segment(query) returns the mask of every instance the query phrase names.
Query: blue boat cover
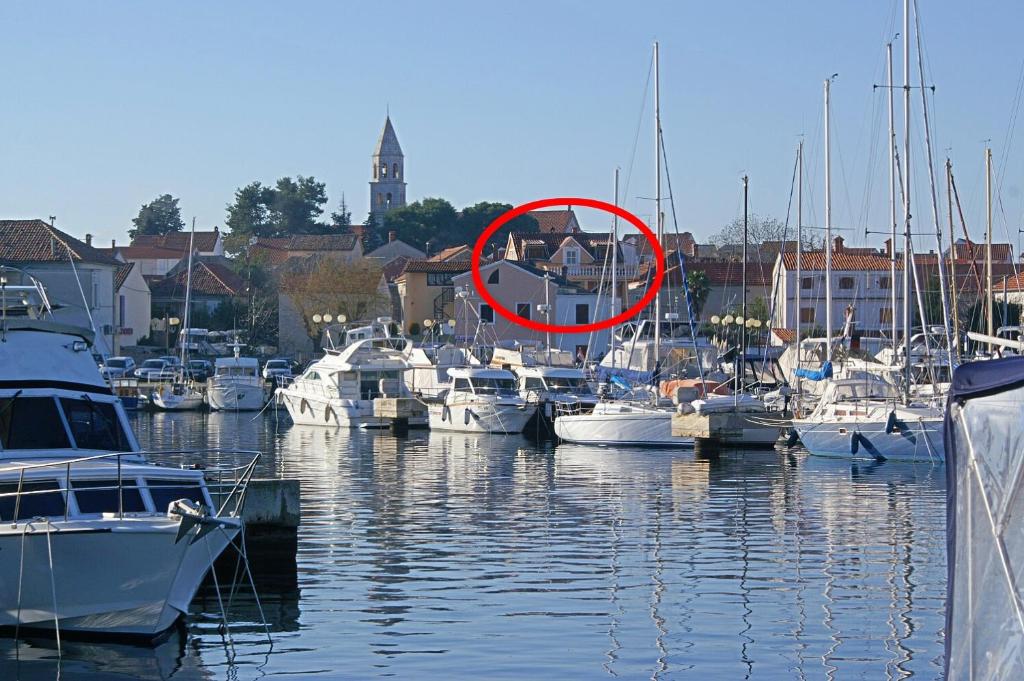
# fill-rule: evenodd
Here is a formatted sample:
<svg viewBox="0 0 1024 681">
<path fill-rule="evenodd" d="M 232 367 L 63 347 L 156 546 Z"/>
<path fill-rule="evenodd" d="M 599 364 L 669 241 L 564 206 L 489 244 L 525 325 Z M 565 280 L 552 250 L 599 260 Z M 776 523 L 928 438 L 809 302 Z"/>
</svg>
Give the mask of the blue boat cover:
<svg viewBox="0 0 1024 681">
<path fill-rule="evenodd" d="M 801 368 L 797 368 L 794 373 L 797 377 L 804 378 L 809 380 L 818 381 L 833 377 L 833 366 L 831 361 L 827 361 L 822 364 L 821 368 L 817 370 L 813 370 Z"/>
</svg>

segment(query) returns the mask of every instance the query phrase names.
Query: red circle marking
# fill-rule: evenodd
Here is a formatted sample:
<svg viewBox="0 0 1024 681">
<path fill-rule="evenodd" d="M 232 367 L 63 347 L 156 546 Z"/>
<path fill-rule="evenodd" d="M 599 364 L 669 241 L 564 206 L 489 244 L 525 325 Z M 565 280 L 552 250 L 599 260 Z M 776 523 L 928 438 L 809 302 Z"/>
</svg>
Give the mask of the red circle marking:
<svg viewBox="0 0 1024 681">
<path fill-rule="evenodd" d="M 471 270 L 474 283 L 481 297 L 502 317 L 513 323 L 536 331 L 559 333 L 580 333 L 602 330 L 622 323 L 638 315 L 656 297 L 664 278 L 664 254 L 655 234 L 636 216 L 623 208 L 599 200 L 575 197 L 558 197 L 537 200 L 515 207 L 496 218 L 483 232 L 474 244 Z M 656 269 L 654 278 L 646 293 L 637 303 L 614 317 L 585 324 L 563 325 L 545 323 L 521 317 L 500 304 L 487 289 L 480 271 L 480 262 L 487 239 L 509 221 L 530 211 L 546 207 L 567 205 L 587 207 L 609 212 L 622 218 L 637 228 L 651 244 Z"/>
</svg>

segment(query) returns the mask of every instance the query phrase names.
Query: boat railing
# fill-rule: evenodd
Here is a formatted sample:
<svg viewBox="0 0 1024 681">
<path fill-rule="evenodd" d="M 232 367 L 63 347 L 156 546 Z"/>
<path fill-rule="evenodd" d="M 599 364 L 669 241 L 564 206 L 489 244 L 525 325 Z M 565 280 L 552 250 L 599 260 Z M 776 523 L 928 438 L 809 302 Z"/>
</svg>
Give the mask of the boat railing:
<svg viewBox="0 0 1024 681">
<path fill-rule="evenodd" d="M 157 463 L 152 467 L 155 471 L 170 469 L 170 465 L 155 462 L 154 458 L 204 455 L 243 457 L 244 463 L 221 465 L 212 468 L 182 464 L 179 457 L 177 468 L 187 470 L 202 470 L 205 486 L 216 509 L 215 516 L 236 518 L 241 516 L 249 483 L 261 455 L 259 451 L 215 448 L 196 449 L 115 452 L 51 461 L 4 466 L 3 474 L 19 473 L 15 491 L 0 492 L 0 507 L 9 499 L 14 498 L 12 525 L 25 518 L 20 517 L 22 498 L 60 493 L 63 497 L 63 520 L 68 520 L 71 514 L 71 493 L 115 491 L 118 497 L 116 516 L 122 520 L 125 516 L 124 492 L 127 488 L 136 492 L 140 489 L 135 475 L 126 478 L 123 473 L 123 463 L 134 464 Z M 72 484 L 72 471 L 99 462 L 107 462 L 112 460 L 116 461 L 116 480 L 112 485 L 76 487 Z M 26 481 L 26 474 L 44 470 L 58 471 L 56 486 L 48 485 L 40 489 L 26 489 L 26 483 L 30 486 L 39 481 L 34 474 Z M 147 478 L 147 488 L 157 489 L 161 486 Z M 43 478 L 47 482 L 52 482 L 55 478 Z M 63 486 L 59 473 L 63 473 Z"/>
</svg>

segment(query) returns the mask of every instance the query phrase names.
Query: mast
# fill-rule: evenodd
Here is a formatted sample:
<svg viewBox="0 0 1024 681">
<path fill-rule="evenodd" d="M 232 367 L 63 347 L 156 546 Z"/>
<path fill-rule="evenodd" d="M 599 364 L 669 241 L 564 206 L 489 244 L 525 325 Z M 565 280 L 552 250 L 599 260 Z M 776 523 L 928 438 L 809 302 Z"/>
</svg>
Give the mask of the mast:
<svg viewBox="0 0 1024 681">
<path fill-rule="evenodd" d="M 904 377 L 904 399 L 909 402 L 911 381 L 910 335 L 911 327 L 910 285 L 912 263 L 910 254 L 911 187 L 910 145 L 911 94 L 910 77 L 910 43 L 909 0 L 904 0 L 904 151 L 903 167 L 904 187 L 904 224 L 903 289 Z"/>
<path fill-rule="evenodd" d="M 987 223 L 986 240 L 986 303 L 987 335 L 994 336 L 994 316 L 993 309 L 994 305 L 993 288 L 992 247 L 992 181 L 992 153 L 991 148 L 985 149 L 986 195 L 986 219 Z M 990 342 L 988 350 L 993 351 L 994 347 Z"/>
<path fill-rule="evenodd" d="M 802 187 L 803 165 L 803 142 L 802 138 L 798 145 L 797 155 L 798 165 L 797 204 L 797 247 L 796 270 L 795 305 L 796 310 L 795 321 L 797 346 L 799 351 L 801 328 L 801 315 L 802 261 Z M 783 254 L 785 251 L 785 244 L 783 244 Z"/>
<path fill-rule="evenodd" d="M 182 380 L 184 379 L 187 351 L 188 337 L 188 333 L 190 321 L 190 310 L 191 282 L 194 240 L 196 218 L 193 216 L 189 245 L 189 251 L 187 268 L 186 291 L 183 325 L 182 327 L 185 337 L 182 342 L 181 352 Z"/>
<path fill-rule="evenodd" d="M 741 374 L 745 364 L 745 354 L 747 341 L 746 326 L 748 320 L 747 313 L 747 252 L 748 230 L 748 194 L 749 178 L 745 174 L 743 180 L 744 204 L 742 259 L 742 275 L 741 312 L 743 319 L 743 323 L 740 327 L 740 364 Z M 736 380 L 741 381 L 742 376 L 738 375 Z M 741 387 L 743 383 L 738 383 L 737 388 Z"/>
<path fill-rule="evenodd" d="M 954 348 L 951 348 L 951 353 L 955 353 L 958 364 L 961 358 L 960 349 L 958 295 L 956 273 L 956 256 L 954 232 L 953 208 L 952 173 L 951 160 L 947 157 L 946 161 L 947 191 L 950 238 L 951 242 L 950 251 L 950 294 L 951 298 Z"/>
<path fill-rule="evenodd" d="M 826 357 L 828 361 L 832 360 L 833 327 L 832 320 L 832 283 L 831 279 L 832 267 L 831 207 L 831 179 L 830 156 L 830 86 L 831 78 L 824 81 L 824 127 L 825 141 L 824 154 L 825 176 L 825 259 L 826 315 L 826 340 L 827 344 Z"/>
<path fill-rule="evenodd" d="M 617 284 L 617 236 L 618 216 L 616 213 L 613 217 L 612 244 L 611 242 L 612 254 L 611 295 L 611 316 L 618 315 Z M 619 175 L 621 170 L 617 167 L 614 174 L 614 204 L 617 208 L 619 204 Z M 615 367 L 615 331 L 613 327 L 610 337 L 611 368 L 614 373 Z"/>
<path fill-rule="evenodd" d="M 890 313 L 893 359 L 895 359 L 897 345 L 897 319 L 896 256 L 895 248 L 897 231 L 896 162 L 895 155 L 896 149 L 894 109 L 893 46 L 891 41 L 887 45 L 888 101 L 889 149 L 890 201 L 890 226 L 891 230 L 889 251 L 890 261 L 890 276 L 891 308 Z"/>
<path fill-rule="evenodd" d="M 655 78 L 654 95 L 655 130 L 656 188 L 655 200 L 656 216 L 656 237 L 659 245 L 663 244 L 663 224 L 661 204 L 661 164 L 660 143 L 661 135 L 660 100 L 659 43 L 654 42 L 654 74 Z M 655 374 L 660 373 L 661 312 L 660 288 L 655 297 L 654 355 L 655 359 Z"/>
</svg>

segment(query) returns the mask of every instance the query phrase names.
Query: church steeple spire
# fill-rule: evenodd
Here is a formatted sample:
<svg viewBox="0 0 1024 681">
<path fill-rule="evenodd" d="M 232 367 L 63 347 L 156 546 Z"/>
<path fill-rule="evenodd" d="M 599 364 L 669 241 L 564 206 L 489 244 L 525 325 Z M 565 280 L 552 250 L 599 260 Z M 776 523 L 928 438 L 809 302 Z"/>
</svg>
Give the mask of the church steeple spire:
<svg viewBox="0 0 1024 681">
<path fill-rule="evenodd" d="M 382 225 L 384 214 L 393 208 L 405 206 L 404 156 L 392 123 L 388 113 L 373 155 L 373 172 L 370 184 L 370 211 L 378 225 Z"/>
</svg>

